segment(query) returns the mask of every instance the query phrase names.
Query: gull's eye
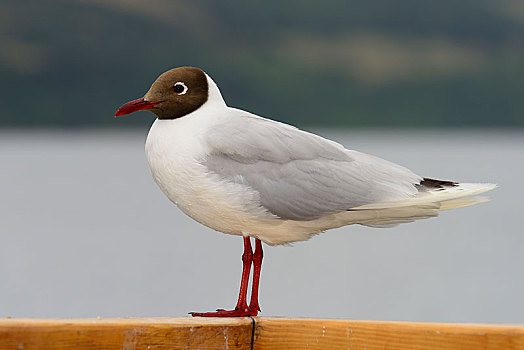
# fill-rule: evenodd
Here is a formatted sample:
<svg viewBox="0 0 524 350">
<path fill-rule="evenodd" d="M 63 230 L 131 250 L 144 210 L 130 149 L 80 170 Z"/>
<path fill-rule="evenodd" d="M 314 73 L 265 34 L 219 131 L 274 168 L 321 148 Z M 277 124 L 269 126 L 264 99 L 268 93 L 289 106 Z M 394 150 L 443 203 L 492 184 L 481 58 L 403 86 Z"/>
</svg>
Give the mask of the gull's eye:
<svg viewBox="0 0 524 350">
<path fill-rule="evenodd" d="M 187 93 L 188 89 L 188 87 L 182 82 L 176 82 L 173 86 L 173 88 L 174 92 L 180 95 Z"/>
</svg>

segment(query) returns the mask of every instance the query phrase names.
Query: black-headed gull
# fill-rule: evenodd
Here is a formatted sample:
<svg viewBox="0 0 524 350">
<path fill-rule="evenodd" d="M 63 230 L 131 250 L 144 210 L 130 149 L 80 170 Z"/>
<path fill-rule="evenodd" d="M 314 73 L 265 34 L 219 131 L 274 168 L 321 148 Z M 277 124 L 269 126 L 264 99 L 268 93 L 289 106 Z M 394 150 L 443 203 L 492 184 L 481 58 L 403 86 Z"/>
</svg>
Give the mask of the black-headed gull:
<svg viewBox="0 0 524 350">
<path fill-rule="evenodd" d="M 161 74 L 143 98 L 126 103 L 116 112 L 115 117 L 141 110 L 151 110 L 157 117 L 149 132 L 146 143 L 146 154 L 154 180 L 171 201 L 193 219 L 211 228 L 224 233 L 243 236 L 244 246 L 242 279 L 237 305 L 233 310 L 191 314 L 195 316 L 254 316 L 259 312 L 258 289 L 262 258 L 262 241 L 269 245 L 275 245 L 306 240 L 312 236 L 329 229 L 352 224 L 385 227 L 438 215 L 439 210 L 456 208 L 475 204 L 486 200 L 475 195 L 495 188 L 493 184 L 460 183 L 420 177 L 406 168 L 370 155 L 347 149 L 337 143 L 286 124 L 263 118 L 245 111 L 227 106 L 215 82 L 202 70 L 192 67 L 180 67 Z M 250 304 L 246 300 L 251 265 L 253 265 L 253 282 Z M 255 238 L 255 251 L 252 251 L 250 237 Z"/>
</svg>

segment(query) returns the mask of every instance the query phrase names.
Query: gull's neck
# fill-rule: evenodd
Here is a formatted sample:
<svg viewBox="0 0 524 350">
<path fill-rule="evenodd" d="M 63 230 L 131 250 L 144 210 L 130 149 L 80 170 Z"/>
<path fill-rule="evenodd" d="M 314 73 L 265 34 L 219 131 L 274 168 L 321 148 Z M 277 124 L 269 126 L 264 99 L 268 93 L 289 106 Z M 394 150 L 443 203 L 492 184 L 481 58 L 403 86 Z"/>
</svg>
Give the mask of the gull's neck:
<svg viewBox="0 0 524 350">
<path fill-rule="evenodd" d="M 225 102 L 218 87 L 211 77 L 206 74 L 207 81 L 208 85 L 208 98 L 206 102 L 200 107 L 200 109 L 205 108 L 222 108 L 227 107 Z"/>
</svg>

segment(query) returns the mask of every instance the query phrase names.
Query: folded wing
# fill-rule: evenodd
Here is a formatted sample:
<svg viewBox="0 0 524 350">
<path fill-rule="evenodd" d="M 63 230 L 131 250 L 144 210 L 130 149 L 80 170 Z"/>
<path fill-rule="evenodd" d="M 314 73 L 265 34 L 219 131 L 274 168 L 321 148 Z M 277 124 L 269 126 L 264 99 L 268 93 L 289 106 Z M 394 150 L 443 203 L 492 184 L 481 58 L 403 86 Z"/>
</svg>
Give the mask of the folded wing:
<svg viewBox="0 0 524 350">
<path fill-rule="evenodd" d="M 371 204 L 406 200 L 418 193 L 417 186 L 423 179 L 403 167 L 370 155 L 348 150 L 334 142 L 285 124 L 243 113 L 215 127 L 204 136 L 211 150 L 210 154 L 202 162 L 212 172 L 216 173 L 225 180 L 248 186 L 259 194 L 260 204 L 270 212 L 283 219 L 298 220 L 311 220 L 327 215 Z"/>
</svg>

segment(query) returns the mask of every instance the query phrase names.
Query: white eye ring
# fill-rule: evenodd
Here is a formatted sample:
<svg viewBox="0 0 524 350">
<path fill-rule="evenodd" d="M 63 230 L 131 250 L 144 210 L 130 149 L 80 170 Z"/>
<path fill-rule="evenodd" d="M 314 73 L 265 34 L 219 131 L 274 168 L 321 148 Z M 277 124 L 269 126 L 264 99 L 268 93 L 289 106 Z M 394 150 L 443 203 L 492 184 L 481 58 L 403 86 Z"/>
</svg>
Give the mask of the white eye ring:
<svg viewBox="0 0 524 350">
<path fill-rule="evenodd" d="M 182 86 L 183 88 L 184 89 L 180 92 L 176 94 L 181 95 L 183 95 L 187 93 L 188 89 L 188 87 L 182 82 L 177 82 L 173 85 L 175 89 L 178 86 Z M 175 91 L 176 93 L 176 90 Z"/>
</svg>

